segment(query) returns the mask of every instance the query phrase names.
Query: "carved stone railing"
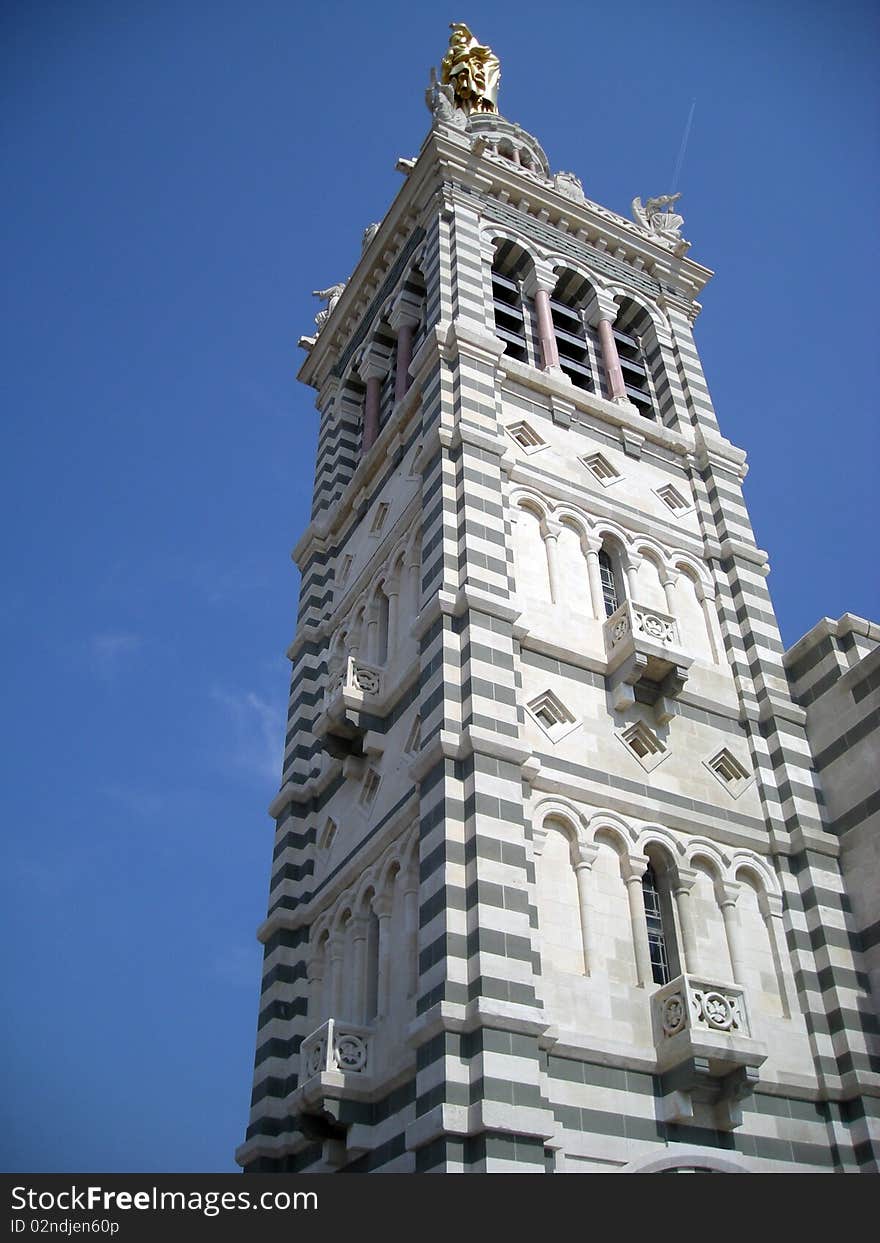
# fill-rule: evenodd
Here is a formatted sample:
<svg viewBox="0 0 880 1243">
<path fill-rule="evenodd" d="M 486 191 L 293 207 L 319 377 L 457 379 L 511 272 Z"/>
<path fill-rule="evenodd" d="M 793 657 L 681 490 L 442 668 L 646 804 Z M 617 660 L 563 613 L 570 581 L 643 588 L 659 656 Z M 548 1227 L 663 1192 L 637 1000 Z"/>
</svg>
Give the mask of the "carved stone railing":
<svg viewBox="0 0 880 1243">
<path fill-rule="evenodd" d="M 641 702 L 653 705 L 657 722 L 664 725 L 675 713 L 673 701 L 678 697 L 687 679 L 687 671 L 693 659 L 682 650 L 678 624 L 673 616 L 627 600 L 605 621 L 604 630 L 608 676 L 613 705 L 616 711 L 625 711 L 635 703 L 637 686 Z"/>
<path fill-rule="evenodd" d="M 737 984 L 717 982 L 702 975 L 684 974 L 656 990 L 651 999 L 652 1021 L 658 1069 L 661 1082 L 661 1113 L 665 1121 L 696 1123 L 727 1130 L 738 1126 L 742 1120 L 741 1103 L 753 1090 L 769 1050 L 757 1040 L 751 1027 L 744 988 Z"/>
<path fill-rule="evenodd" d="M 606 641 L 606 649 L 610 654 L 619 643 L 630 637 L 637 639 L 641 638 L 668 648 L 677 649 L 679 645 L 679 638 L 677 624 L 674 618 L 664 613 L 627 600 L 606 620 L 604 629 Z"/>
<path fill-rule="evenodd" d="M 343 667 L 330 676 L 327 683 L 324 698 L 325 706 L 329 703 L 340 689 L 359 692 L 365 695 L 376 696 L 380 694 L 382 682 L 380 671 L 358 660 L 354 657 L 348 656 Z"/>
<path fill-rule="evenodd" d="M 356 1075 L 368 1075 L 371 1069 L 371 1033 L 368 1029 L 334 1019 L 330 1019 L 303 1041 L 300 1052 L 300 1084 L 316 1076 L 328 1072 Z"/>
<path fill-rule="evenodd" d="M 750 1033 L 742 986 L 716 984 L 696 975 L 683 975 L 661 988 L 652 998 L 659 1029 L 663 1039 L 670 1039 L 686 1029 L 707 1031 L 749 1037 Z"/>
</svg>

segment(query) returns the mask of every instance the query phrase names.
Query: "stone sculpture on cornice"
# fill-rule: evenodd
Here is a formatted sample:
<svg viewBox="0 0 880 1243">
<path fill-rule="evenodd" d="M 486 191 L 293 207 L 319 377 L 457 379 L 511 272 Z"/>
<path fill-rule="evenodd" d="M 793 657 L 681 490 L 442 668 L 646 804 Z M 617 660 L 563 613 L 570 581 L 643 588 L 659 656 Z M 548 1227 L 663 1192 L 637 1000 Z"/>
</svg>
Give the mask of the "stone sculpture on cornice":
<svg viewBox="0 0 880 1243">
<path fill-rule="evenodd" d="M 454 89 L 451 85 L 442 83 L 437 81 L 436 70 L 432 68 L 430 82 L 425 94 L 426 104 L 434 119 L 433 125 L 445 124 L 457 129 L 465 129 L 467 125 L 467 115 L 456 106 Z"/>
<path fill-rule="evenodd" d="M 681 242 L 681 227 L 683 223 L 683 217 L 670 209 L 681 196 L 681 192 L 671 195 L 665 195 L 651 198 L 643 205 L 640 197 L 636 197 L 632 202 L 633 218 L 640 227 L 659 240 L 674 244 Z"/>
<path fill-rule="evenodd" d="M 320 333 L 345 289 L 346 285 L 345 282 L 335 284 L 324 290 L 312 291 L 314 296 L 327 301 L 327 306 L 318 311 L 315 317 L 316 335 Z"/>
<path fill-rule="evenodd" d="M 488 46 L 480 45 L 465 23 L 452 23 L 449 48 L 441 63 L 441 86 L 452 86 L 455 106 L 467 115 L 474 113 L 497 113 L 497 99 L 500 80 L 500 61 Z"/>
</svg>

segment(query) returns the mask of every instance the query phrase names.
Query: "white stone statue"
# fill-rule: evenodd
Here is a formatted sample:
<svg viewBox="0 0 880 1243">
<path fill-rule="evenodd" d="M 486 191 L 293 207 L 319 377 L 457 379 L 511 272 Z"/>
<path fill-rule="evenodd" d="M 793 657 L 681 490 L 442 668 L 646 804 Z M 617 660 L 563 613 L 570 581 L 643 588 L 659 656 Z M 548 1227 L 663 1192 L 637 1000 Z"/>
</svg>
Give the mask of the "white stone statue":
<svg viewBox="0 0 880 1243">
<path fill-rule="evenodd" d="M 572 172 L 560 171 L 553 176 L 553 183 L 556 190 L 570 200 L 581 203 L 585 202 L 584 190 L 580 179 Z"/>
<path fill-rule="evenodd" d="M 375 222 L 368 225 L 363 232 L 362 241 L 362 254 L 364 253 L 379 230 L 380 226 L 380 222 Z"/>
<path fill-rule="evenodd" d="M 314 296 L 328 301 L 326 306 L 315 315 L 316 335 L 320 333 L 345 289 L 346 285 L 345 282 L 335 284 L 324 290 L 312 291 Z"/>
<path fill-rule="evenodd" d="M 647 232 L 665 241 L 676 242 L 681 240 L 681 228 L 684 218 L 671 210 L 672 205 L 681 197 L 681 191 L 673 195 L 667 195 L 651 198 L 643 205 L 640 196 L 631 201 L 634 221 Z"/>
<path fill-rule="evenodd" d="M 432 125 L 445 124 L 458 129 L 464 129 L 467 125 L 467 114 L 458 107 L 455 97 L 454 89 L 451 84 L 445 84 L 437 80 L 436 70 L 432 67 L 430 84 L 425 93 L 426 104 L 433 117 Z"/>
</svg>

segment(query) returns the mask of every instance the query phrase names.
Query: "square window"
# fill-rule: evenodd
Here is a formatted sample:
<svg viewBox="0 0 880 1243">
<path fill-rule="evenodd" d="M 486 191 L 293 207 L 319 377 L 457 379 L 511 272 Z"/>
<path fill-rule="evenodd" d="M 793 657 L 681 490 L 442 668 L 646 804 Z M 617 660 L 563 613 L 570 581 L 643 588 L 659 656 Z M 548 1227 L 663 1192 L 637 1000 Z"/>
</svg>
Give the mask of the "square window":
<svg viewBox="0 0 880 1243">
<path fill-rule="evenodd" d="M 650 771 L 665 759 L 668 754 L 666 746 L 644 721 L 637 721 L 616 735 L 619 740 L 646 771 Z"/>
<path fill-rule="evenodd" d="M 378 506 L 372 523 L 370 529 L 370 535 L 378 535 L 382 531 L 390 509 L 390 504 L 382 501 Z"/>
<path fill-rule="evenodd" d="M 524 420 L 508 426 L 505 430 L 518 445 L 522 449 L 527 453 L 534 453 L 546 447 L 546 443 L 536 431 Z"/>
<path fill-rule="evenodd" d="M 679 515 L 686 513 L 693 508 L 692 503 L 681 494 L 677 488 L 670 483 L 656 490 L 656 494 L 674 514 Z"/>
<path fill-rule="evenodd" d="M 590 455 L 579 458 L 580 462 L 591 472 L 598 482 L 607 487 L 622 478 L 620 473 L 601 452 Z"/>
<path fill-rule="evenodd" d="M 751 775 L 749 771 L 731 751 L 725 747 L 709 759 L 704 761 L 705 765 L 725 788 L 732 797 L 737 798 L 751 781 Z"/>
</svg>

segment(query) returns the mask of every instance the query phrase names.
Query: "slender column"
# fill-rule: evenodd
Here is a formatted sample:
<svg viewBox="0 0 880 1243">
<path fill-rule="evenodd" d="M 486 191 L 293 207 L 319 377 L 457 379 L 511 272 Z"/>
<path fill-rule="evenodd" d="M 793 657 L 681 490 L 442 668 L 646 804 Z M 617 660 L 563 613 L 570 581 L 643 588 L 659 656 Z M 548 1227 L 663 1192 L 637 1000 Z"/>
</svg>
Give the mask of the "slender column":
<svg viewBox="0 0 880 1243">
<path fill-rule="evenodd" d="M 559 367 L 559 357 L 552 318 L 549 293 L 547 289 L 538 287 L 534 295 L 539 339 L 541 348 L 543 368 Z"/>
<path fill-rule="evenodd" d="M 407 881 L 407 887 L 403 892 L 404 912 L 405 942 L 407 953 L 407 996 L 413 996 L 416 990 L 418 977 L 418 885 L 416 876 Z"/>
<path fill-rule="evenodd" d="M 638 983 L 640 987 L 647 987 L 653 983 L 653 977 L 642 886 L 642 877 L 649 863 L 646 857 L 629 855 L 621 859 L 623 878 L 626 885 L 636 963 Z"/>
<path fill-rule="evenodd" d="M 555 289 L 556 281 L 555 273 L 550 265 L 538 259 L 533 259 L 533 266 L 523 281 L 523 294 L 532 299 L 535 306 L 538 335 L 542 361 L 541 365 L 544 370 L 554 369 L 559 371 L 559 357 L 550 304 L 550 294 Z"/>
<path fill-rule="evenodd" d="M 699 973 L 698 955 L 695 931 L 690 902 L 691 891 L 696 881 L 696 872 L 680 867 L 671 878 L 682 942 L 679 948 L 683 973 Z"/>
<path fill-rule="evenodd" d="M 387 663 L 390 663 L 394 652 L 397 635 L 398 617 L 398 608 L 399 594 L 397 590 L 386 590 L 388 605 L 388 654 Z"/>
<path fill-rule="evenodd" d="M 395 402 L 401 401 L 408 389 L 410 383 L 409 368 L 412 358 L 412 343 L 415 324 L 407 322 L 401 324 L 397 339 L 397 351 L 395 381 Z"/>
<path fill-rule="evenodd" d="M 391 930 L 392 896 L 389 892 L 373 899 L 372 909 L 378 920 L 378 959 L 379 965 L 377 999 L 377 1020 L 389 1015 L 390 1007 L 392 972 L 391 951 Z"/>
<path fill-rule="evenodd" d="M 676 615 L 676 607 L 675 576 L 669 576 L 662 581 L 662 586 L 665 594 L 667 611 L 674 619 Z"/>
<path fill-rule="evenodd" d="M 775 968 L 780 999 L 784 1016 L 788 1018 L 797 1004 L 796 999 L 792 996 L 784 966 L 786 952 L 786 943 L 783 922 L 782 900 L 779 896 L 765 893 L 759 894 L 759 907 L 764 920 Z"/>
<path fill-rule="evenodd" d="M 734 982 L 742 984 L 745 978 L 745 959 L 743 954 L 740 921 L 736 906 L 741 890 L 740 884 L 734 882 L 723 882 L 716 895 L 722 913 Z"/>
<path fill-rule="evenodd" d="M 420 308 L 418 304 L 407 291 L 403 291 L 396 299 L 389 315 L 388 321 L 392 329 L 397 335 L 395 389 L 395 403 L 399 402 L 405 395 L 410 385 L 409 367 L 412 361 L 412 350 L 414 335 L 420 319 Z"/>
<path fill-rule="evenodd" d="M 378 436 L 381 380 L 377 374 L 371 374 L 366 381 L 366 395 L 364 411 L 363 440 L 363 451 L 365 455 L 375 442 Z"/>
<path fill-rule="evenodd" d="M 695 586 L 702 609 L 712 657 L 713 663 L 720 664 L 719 644 L 716 635 L 715 625 L 717 617 L 714 606 L 714 596 L 710 596 L 699 582 Z"/>
<path fill-rule="evenodd" d="M 342 1004 L 343 978 L 343 970 L 345 939 L 344 933 L 335 933 L 330 939 L 330 965 L 328 993 L 330 1000 L 330 1012 L 328 1016 L 332 1018 L 339 1016 Z"/>
<path fill-rule="evenodd" d="M 631 603 L 636 601 L 638 593 L 638 570 L 641 563 L 641 558 L 630 555 L 625 566 L 625 573 L 627 581 L 627 594 Z"/>
<path fill-rule="evenodd" d="M 420 612 L 421 590 L 420 577 L 421 565 L 420 560 L 417 556 L 416 559 L 410 562 L 407 566 L 407 571 L 409 582 L 410 604 L 414 618 Z"/>
<path fill-rule="evenodd" d="M 378 663 L 378 606 L 373 603 L 366 616 L 366 629 L 365 658 L 367 662 L 374 664 Z"/>
<path fill-rule="evenodd" d="M 587 564 L 587 571 L 591 597 L 593 615 L 596 619 L 604 620 L 605 616 L 604 599 L 603 595 L 599 559 L 599 553 L 601 549 L 601 543 L 590 541 L 585 545 L 585 553 Z"/>
<path fill-rule="evenodd" d="M 324 953 L 319 950 L 310 961 L 307 966 L 307 976 L 309 988 L 309 1006 L 310 1022 L 316 1029 L 324 1019 L 324 967 Z"/>
<path fill-rule="evenodd" d="M 351 919 L 352 939 L 352 964 L 353 984 L 351 1009 L 352 1021 L 363 1024 L 366 1020 L 366 942 L 368 931 L 368 920 L 361 915 Z"/>
<path fill-rule="evenodd" d="M 384 349 L 373 345 L 367 347 L 358 364 L 358 371 L 366 386 L 366 395 L 364 409 L 363 438 L 363 455 L 367 453 L 378 437 L 379 431 L 380 402 L 382 381 L 389 371 L 390 358 Z"/>
<path fill-rule="evenodd" d="M 584 975 L 590 975 L 594 957 L 594 953 L 591 936 L 590 904 L 591 898 L 591 879 L 592 866 L 598 853 L 598 848 L 579 844 L 572 852 L 572 859 L 576 877 L 578 893 L 584 969 Z"/>
<path fill-rule="evenodd" d="M 612 321 L 616 317 L 608 312 L 602 311 L 598 320 L 597 327 L 606 375 L 611 396 L 613 400 L 628 400 L 625 388 L 625 384 L 618 353 L 612 330 Z"/>
<path fill-rule="evenodd" d="M 557 542 L 560 531 L 560 527 L 547 525 L 542 531 L 547 563 L 551 602 L 558 603 L 561 597 L 559 575 Z"/>
</svg>

